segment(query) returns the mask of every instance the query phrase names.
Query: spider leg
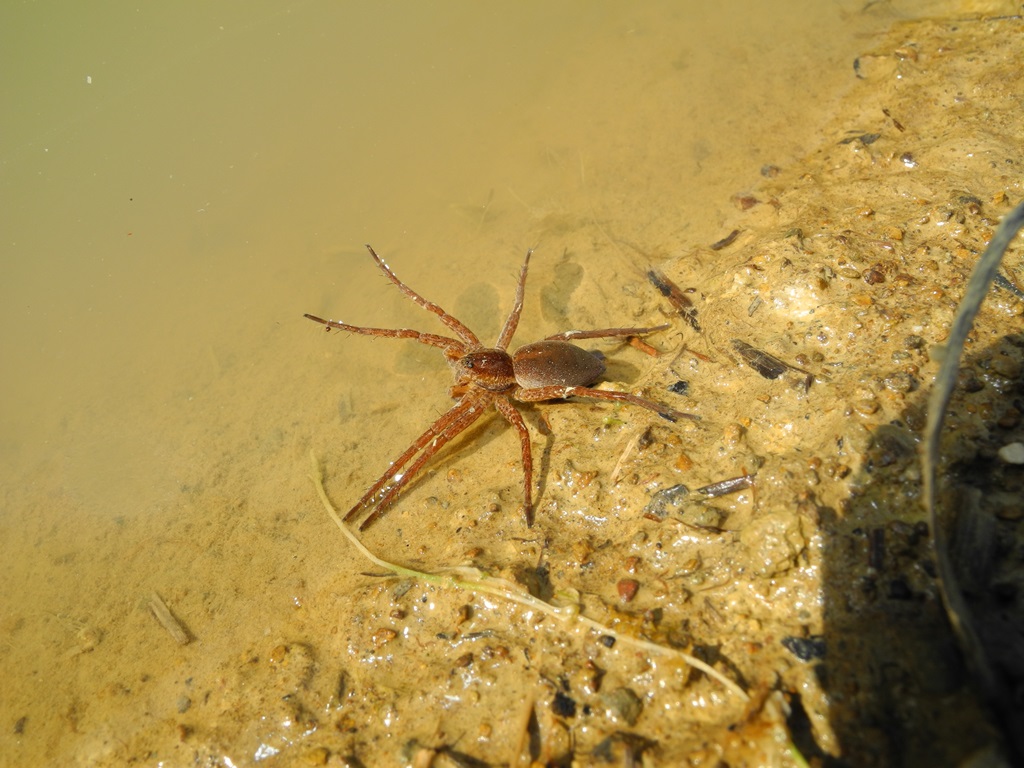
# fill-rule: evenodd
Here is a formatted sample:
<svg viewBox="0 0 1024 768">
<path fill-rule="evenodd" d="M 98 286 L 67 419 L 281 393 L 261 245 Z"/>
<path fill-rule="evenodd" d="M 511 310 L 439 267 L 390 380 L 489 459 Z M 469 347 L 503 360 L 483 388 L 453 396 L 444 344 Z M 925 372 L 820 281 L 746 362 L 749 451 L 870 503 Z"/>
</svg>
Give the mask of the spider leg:
<svg viewBox="0 0 1024 768">
<path fill-rule="evenodd" d="M 465 408 L 459 410 L 457 417 L 449 422 L 444 429 L 438 431 L 433 439 L 428 441 L 420 454 L 394 484 L 390 486 L 377 503 L 372 512 L 359 526 L 360 531 L 366 530 L 372 523 L 376 521 L 397 497 L 404 487 L 414 478 L 431 457 L 455 437 L 473 424 L 487 410 L 488 400 L 475 398 L 469 399 L 464 398 L 452 411 L 465 404 Z"/>
<path fill-rule="evenodd" d="M 471 401 L 460 400 L 438 419 L 422 434 L 397 458 L 391 463 L 387 471 L 375 481 L 360 499 L 349 511 L 344 517 L 344 521 L 348 522 L 376 496 L 385 485 L 401 472 L 402 468 L 428 443 L 446 430 L 469 409 Z"/>
<path fill-rule="evenodd" d="M 532 487 L 532 472 L 533 466 L 530 434 L 521 415 L 514 405 L 505 397 L 499 397 L 495 402 L 496 408 L 517 431 L 520 438 L 524 476 L 524 509 L 527 526 L 532 528 L 533 520 Z"/>
<path fill-rule="evenodd" d="M 424 344 L 448 350 L 453 350 L 459 355 L 465 354 L 467 350 L 466 345 L 455 339 L 434 334 L 425 333 L 411 329 L 387 329 L 355 326 L 340 321 L 324 319 L 308 313 L 303 316 L 323 325 L 328 329 L 336 329 L 364 335 L 398 338 L 409 338 Z"/>
<path fill-rule="evenodd" d="M 506 350 L 515 333 L 520 317 L 523 304 L 528 267 L 533 249 L 529 249 L 521 269 L 513 307 L 508 316 L 496 343 L 496 348 Z"/>
<path fill-rule="evenodd" d="M 693 420 L 700 420 L 699 416 L 677 411 L 659 403 L 627 393 L 605 390 L 601 390 L 578 386 L 548 386 L 531 389 L 520 389 L 513 394 L 515 398 L 523 402 L 531 402 L 576 397 L 624 402 L 647 409 L 670 421 L 674 422 L 681 418 Z"/>
<path fill-rule="evenodd" d="M 628 327 L 591 330 L 571 330 L 558 333 L 548 337 L 543 340 L 556 340 L 567 341 L 578 339 L 637 336 L 644 335 L 669 328 L 668 324 L 649 327 Z"/>
<path fill-rule="evenodd" d="M 438 317 L 444 325 L 452 331 L 467 344 L 481 346 L 480 340 L 469 328 L 438 305 L 426 299 L 404 284 L 368 243 L 366 247 L 378 266 L 390 281 L 394 284 L 409 298 Z"/>
</svg>

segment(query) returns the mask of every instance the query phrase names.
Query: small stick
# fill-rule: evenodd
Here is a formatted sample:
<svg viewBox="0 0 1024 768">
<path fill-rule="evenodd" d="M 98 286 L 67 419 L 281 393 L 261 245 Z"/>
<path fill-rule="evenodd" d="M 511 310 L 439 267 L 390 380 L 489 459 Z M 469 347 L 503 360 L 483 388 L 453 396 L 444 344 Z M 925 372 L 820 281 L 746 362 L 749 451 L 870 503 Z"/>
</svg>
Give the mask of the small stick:
<svg viewBox="0 0 1024 768">
<path fill-rule="evenodd" d="M 191 638 L 183 626 L 173 615 L 167 606 L 155 591 L 151 593 L 149 608 L 157 620 L 167 631 L 176 642 L 180 645 L 187 645 L 191 640 Z"/>
<path fill-rule="evenodd" d="M 529 723 L 534 712 L 535 698 L 535 691 L 532 687 L 523 703 L 516 722 L 516 733 L 518 734 L 511 764 L 517 767 L 530 764 L 530 756 L 527 749 L 529 741 Z"/>
<path fill-rule="evenodd" d="M 740 229 L 734 229 L 731 233 L 724 238 L 717 241 L 710 246 L 710 249 L 716 251 L 720 250 L 732 244 L 740 233 Z"/>
<path fill-rule="evenodd" d="M 617 484 L 626 459 L 636 446 L 642 437 L 645 430 L 639 430 L 629 441 L 622 452 L 610 476 L 610 482 L 613 486 Z"/>
<path fill-rule="evenodd" d="M 647 273 L 648 280 L 672 305 L 695 331 L 700 332 L 701 328 L 697 319 L 697 311 L 692 302 L 677 285 L 656 268 L 651 268 Z"/>
<path fill-rule="evenodd" d="M 801 373 L 813 380 L 813 376 L 810 372 L 786 362 L 739 339 L 733 339 L 731 343 L 734 349 L 748 365 L 766 379 L 776 379 L 788 370 Z"/>
<path fill-rule="evenodd" d="M 629 339 L 629 344 L 635 348 L 653 357 L 659 356 L 660 352 L 656 348 L 635 336 L 631 336 Z"/>
<path fill-rule="evenodd" d="M 754 486 L 755 475 L 749 474 L 744 475 L 716 482 L 697 489 L 697 492 L 712 498 L 733 493 Z"/>
</svg>

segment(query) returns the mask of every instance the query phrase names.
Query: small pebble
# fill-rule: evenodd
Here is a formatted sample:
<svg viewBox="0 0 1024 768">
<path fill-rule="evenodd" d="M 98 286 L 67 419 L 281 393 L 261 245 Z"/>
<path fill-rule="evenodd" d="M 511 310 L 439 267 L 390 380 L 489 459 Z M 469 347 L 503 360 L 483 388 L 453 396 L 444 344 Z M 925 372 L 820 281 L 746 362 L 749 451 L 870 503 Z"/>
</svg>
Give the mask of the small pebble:
<svg viewBox="0 0 1024 768">
<path fill-rule="evenodd" d="M 631 689 L 622 687 L 601 696 L 602 701 L 609 715 L 616 719 L 624 720 L 630 726 L 635 725 L 642 711 L 643 703 Z"/>
<path fill-rule="evenodd" d="M 826 644 L 824 636 L 820 635 L 806 637 L 789 636 L 782 638 L 781 643 L 786 649 L 800 660 L 805 662 L 824 658 L 826 654 Z"/>
<path fill-rule="evenodd" d="M 916 382 L 912 376 L 905 372 L 894 372 L 885 378 L 883 381 L 884 386 L 891 391 L 899 393 L 905 393 L 910 392 L 916 389 Z"/>
<path fill-rule="evenodd" d="M 872 285 L 886 282 L 885 281 L 885 277 L 883 273 L 876 269 L 870 268 L 863 273 L 863 280 L 867 283 Z"/>
<path fill-rule="evenodd" d="M 384 627 L 386 628 L 379 628 L 372 636 L 372 640 L 373 644 L 376 649 L 380 648 L 397 637 L 398 633 L 393 629 Z"/>
<path fill-rule="evenodd" d="M 861 272 L 855 268 L 849 265 L 844 265 L 837 268 L 836 271 L 839 276 L 848 279 L 859 279 L 861 276 Z"/>
<path fill-rule="evenodd" d="M 993 373 L 1006 378 L 1016 379 L 1020 376 L 1021 370 L 1020 364 L 1015 360 L 1004 354 L 994 356 L 990 364 L 990 369 Z"/>
<path fill-rule="evenodd" d="M 726 445 L 735 446 L 743 437 L 745 430 L 740 424 L 734 423 L 729 423 L 723 428 L 722 433 L 723 441 Z"/>
<path fill-rule="evenodd" d="M 552 703 L 552 710 L 556 716 L 564 718 L 571 718 L 576 716 L 577 708 L 575 700 L 563 693 L 559 691 L 555 693 Z"/>
<path fill-rule="evenodd" d="M 680 471 L 685 472 L 693 468 L 694 462 L 686 453 L 681 452 L 678 457 L 675 463 L 675 468 Z"/>
<path fill-rule="evenodd" d="M 667 390 L 680 395 L 687 395 L 689 388 L 689 382 L 682 380 L 678 380 L 668 387 Z"/>
<path fill-rule="evenodd" d="M 961 369 L 958 374 L 957 386 L 967 393 L 975 393 L 982 390 L 985 386 L 984 382 L 972 371 Z"/>
<path fill-rule="evenodd" d="M 619 580 L 617 584 L 617 590 L 621 601 L 625 603 L 633 600 L 639 588 L 639 581 L 629 578 Z"/>
<path fill-rule="evenodd" d="M 1015 427 L 1020 423 L 1021 413 L 1017 408 L 1011 407 L 997 420 L 998 426 L 1003 429 L 1011 429 Z"/>
<path fill-rule="evenodd" d="M 853 403 L 853 407 L 855 411 L 863 415 L 869 415 L 873 414 L 879 410 L 879 405 L 876 399 L 861 398 Z"/>
<path fill-rule="evenodd" d="M 653 494 L 650 501 L 645 507 L 643 511 L 644 516 L 662 520 L 672 511 L 679 509 L 689 492 L 687 487 L 681 483 L 664 489 Z"/>
<path fill-rule="evenodd" d="M 870 306 L 874 303 L 874 299 L 869 295 L 865 293 L 861 293 L 854 296 L 853 299 L 854 303 L 860 306 L 866 307 Z"/>
<path fill-rule="evenodd" d="M 1024 464 L 1024 443 L 1018 442 L 1014 442 L 1003 446 L 998 451 L 998 455 L 1001 460 L 1007 464 L 1020 465 Z"/>
</svg>

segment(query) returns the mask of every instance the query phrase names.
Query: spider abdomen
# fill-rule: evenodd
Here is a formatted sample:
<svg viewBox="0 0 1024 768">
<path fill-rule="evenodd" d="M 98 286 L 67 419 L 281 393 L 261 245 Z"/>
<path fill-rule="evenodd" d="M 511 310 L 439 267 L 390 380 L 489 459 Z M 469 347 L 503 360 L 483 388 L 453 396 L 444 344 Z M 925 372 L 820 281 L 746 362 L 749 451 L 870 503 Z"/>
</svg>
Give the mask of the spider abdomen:
<svg viewBox="0 0 1024 768">
<path fill-rule="evenodd" d="M 605 372 L 605 365 L 597 356 L 569 342 L 557 340 L 543 340 L 523 346 L 516 350 L 512 357 L 516 382 L 524 389 L 532 389 L 553 386 L 586 386 L 596 381 Z"/>
</svg>

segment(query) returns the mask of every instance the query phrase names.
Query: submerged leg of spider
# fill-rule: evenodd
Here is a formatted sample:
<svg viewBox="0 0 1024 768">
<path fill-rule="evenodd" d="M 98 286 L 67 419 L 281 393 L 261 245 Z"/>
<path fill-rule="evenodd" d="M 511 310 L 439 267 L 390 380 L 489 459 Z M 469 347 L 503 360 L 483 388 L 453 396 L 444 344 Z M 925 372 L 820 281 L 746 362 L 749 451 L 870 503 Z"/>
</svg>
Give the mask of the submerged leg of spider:
<svg viewBox="0 0 1024 768">
<path fill-rule="evenodd" d="M 524 262 L 521 268 L 513 306 L 505 322 L 495 345 L 498 349 L 506 350 L 514 335 L 519 322 L 525 293 L 525 286 L 530 258 L 534 250 L 530 249 L 526 254 Z"/>
<path fill-rule="evenodd" d="M 468 410 L 471 403 L 466 401 L 460 401 L 454 405 L 425 431 L 397 458 L 390 465 L 387 471 L 375 481 L 344 517 L 344 522 L 349 522 L 374 499 L 383 487 L 397 475 L 401 473 L 402 468 L 422 449 L 432 440 L 446 431 Z"/>
<path fill-rule="evenodd" d="M 403 294 L 419 305 L 437 316 L 445 326 L 454 332 L 467 344 L 479 345 L 480 341 L 473 331 L 438 305 L 426 299 L 402 282 L 368 243 L 366 247 L 372 257 L 388 279 L 401 290 Z"/>
<path fill-rule="evenodd" d="M 433 439 L 427 438 L 421 453 L 408 467 L 401 477 L 391 486 L 377 502 L 372 512 L 359 526 L 359 530 L 365 530 L 376 521 L 397 497 L 404 487 L 417 476 L 422 467 L 444 446 L 480 418 L 487 409 L 488 401 L 473 399 L 463 399 L 438 421 L 442 421 L 453 412 L 458 413 L 454 419 L 449 420 L 443 429 L 435 430 L 433 424 L 429 432 L 434 432 Z M 393 467 L 375 484 L 378 491 L 390 479 L 397 475 Z M 361 504 L 357 504 L 346 516 L 346 521 L 359 511 Z M 402 457 L 408 462 L 408 449 Z"/>
<path fill-rule="evenodd" d="M 303 316 L 325 326 L 327 331 L 334 329 L 365 335 L 398 338 L 408 338 L 430 346 L 438 347 L 446 351 L 451 350 L 456 350 L 456 354 L 461 354 L 464 350 L 464 345 L 455 339 L 435 334 L 426 333 L 410 329 L 390 329 L 356 326 L 339 321 L 326 319 L 307 313 Z"/>
<path fill-rule="evenodd" d="M 524 510 L 527 526 L 531 528 L 533 521 L 532 486 L 532 471 L 533 467 L 532 458 L 531 436 L 519 411 L 504 397 L 499 397 L 495 402 L 496 408 L 517 431 L 520 438 L 523 470 L 524 474 Z"/>
</svg>

